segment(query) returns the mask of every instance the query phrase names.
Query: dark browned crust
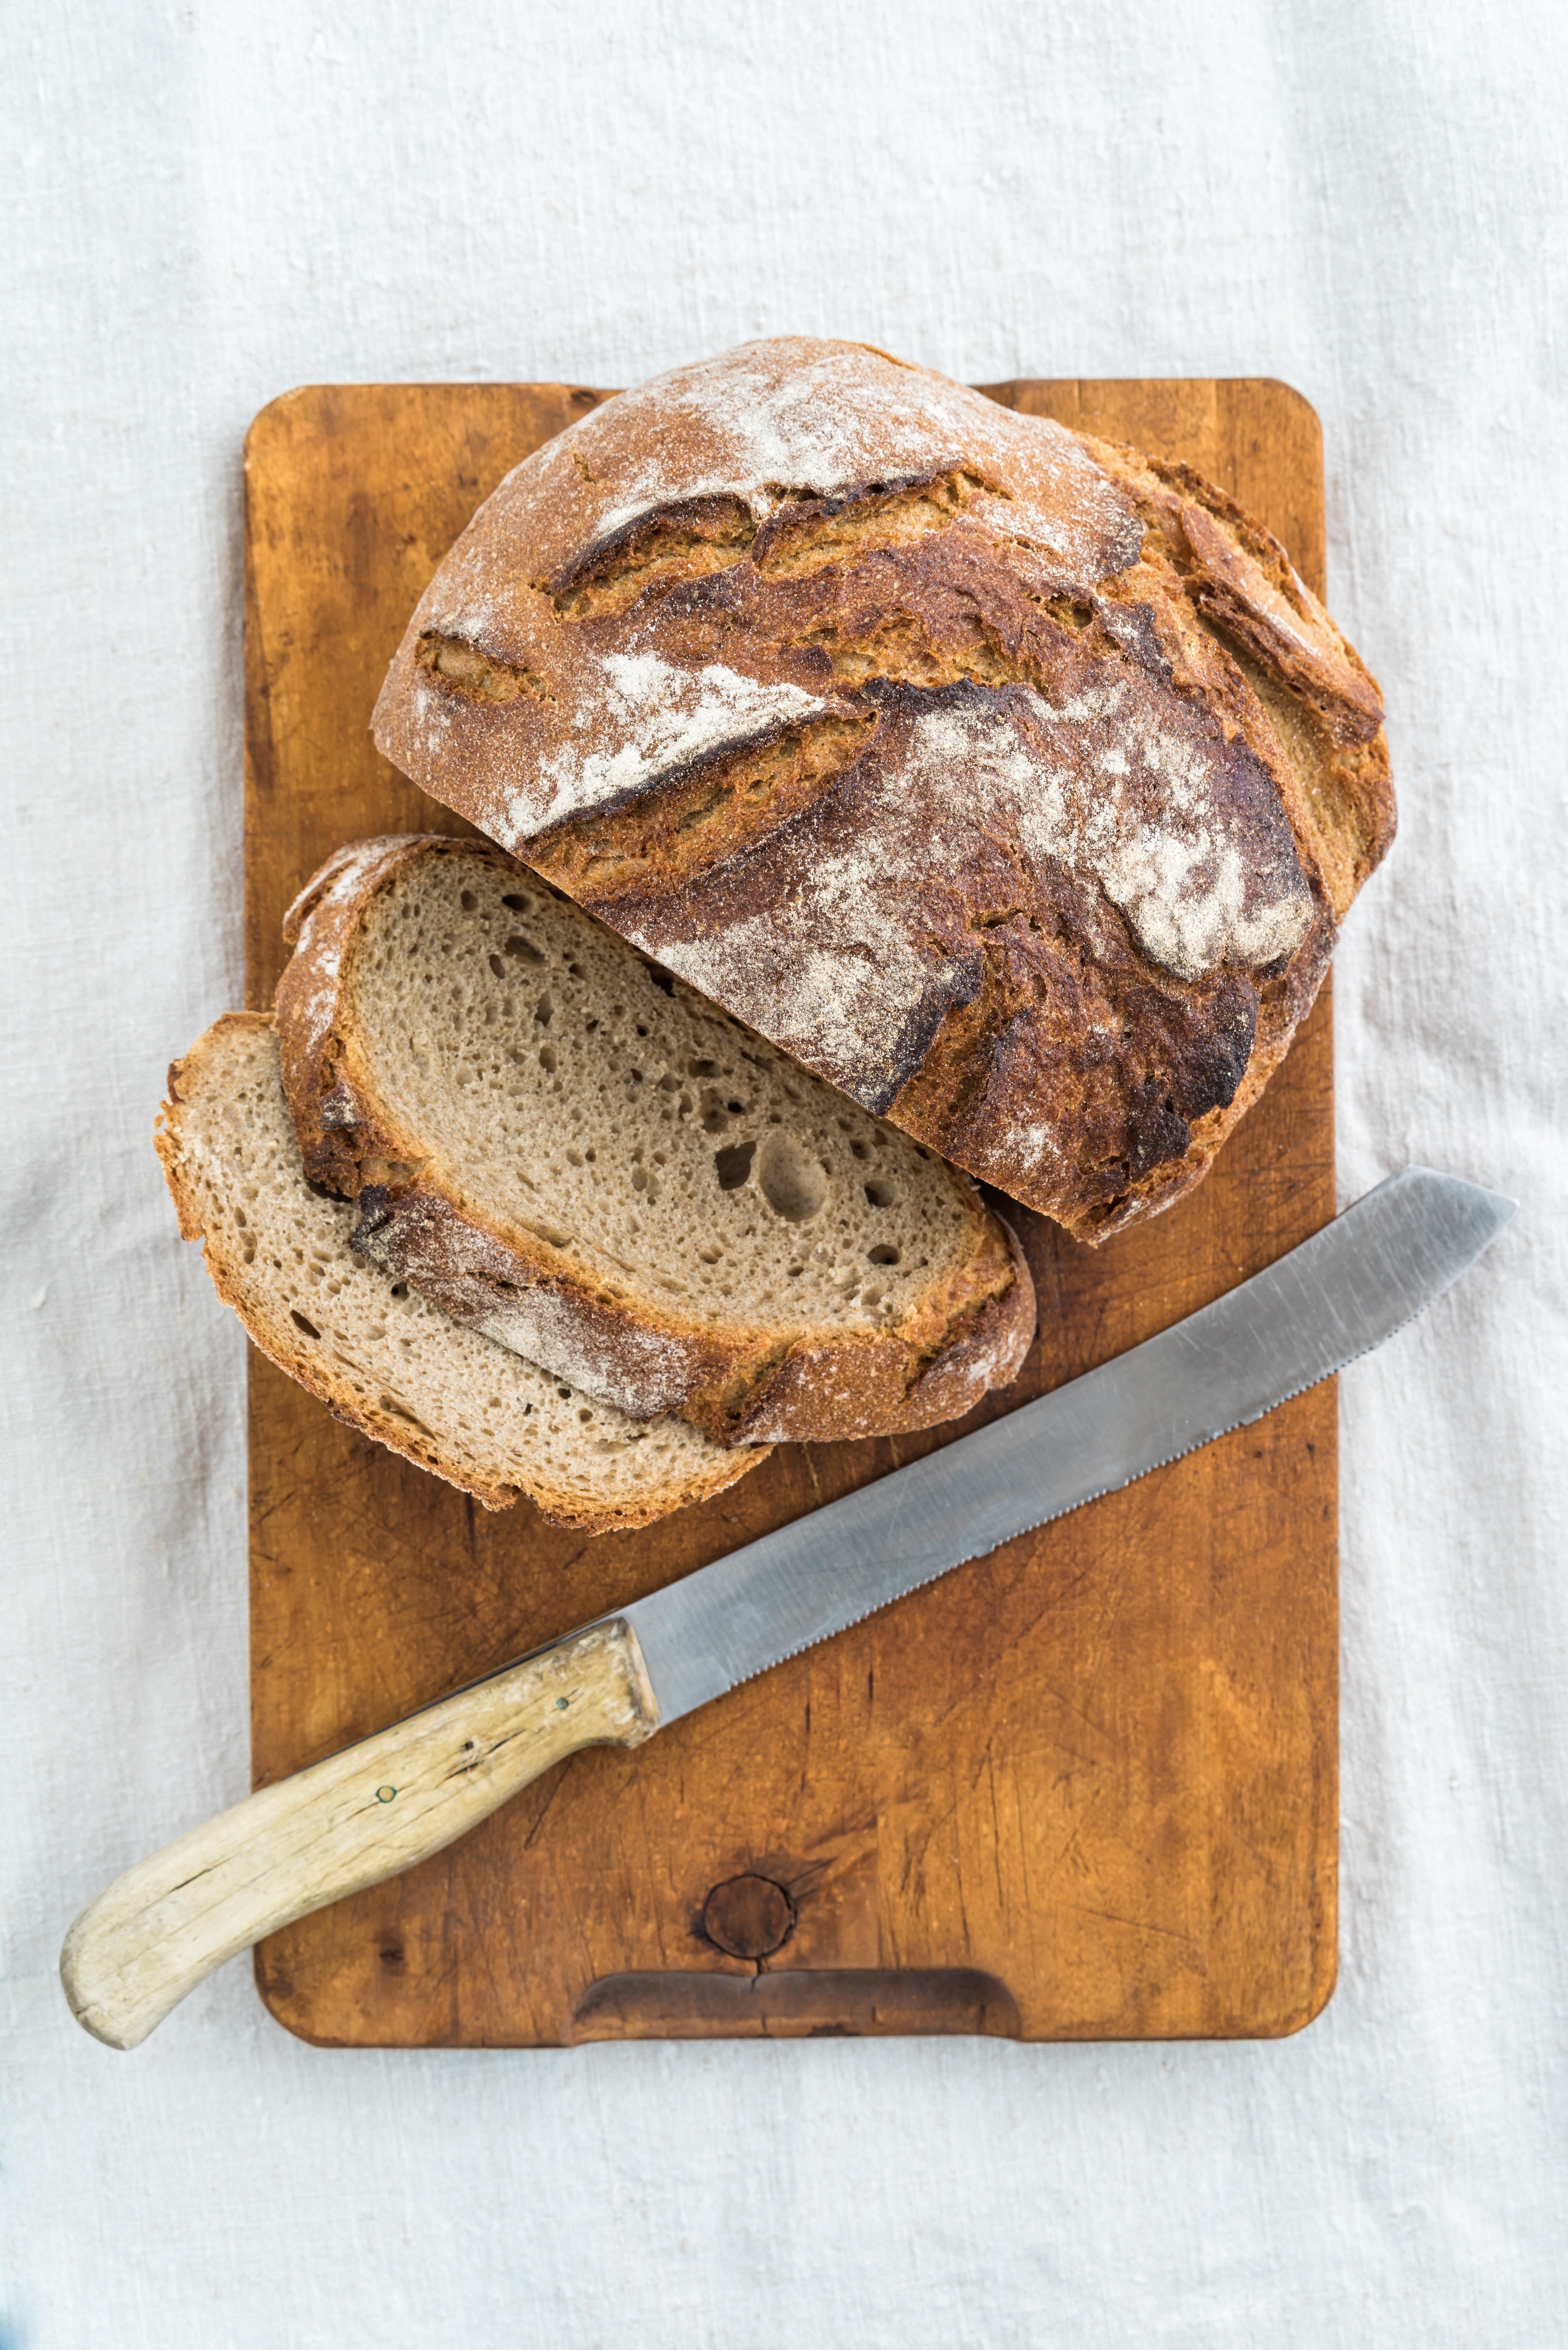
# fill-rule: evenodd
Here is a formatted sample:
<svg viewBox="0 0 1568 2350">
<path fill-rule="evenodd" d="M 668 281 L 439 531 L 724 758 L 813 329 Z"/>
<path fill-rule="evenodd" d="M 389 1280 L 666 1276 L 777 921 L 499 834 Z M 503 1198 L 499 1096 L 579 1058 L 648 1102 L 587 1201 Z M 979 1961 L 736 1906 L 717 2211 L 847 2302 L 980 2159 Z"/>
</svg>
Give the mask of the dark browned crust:
<svg viewBox="0 0 1568 2350">
<path fill-rule="evenodd" d="M 1012 420 L 1005 445 L 977 402 L 965 449 L 934 432 L 929 469 L 890 463 L 826 496 L 788 488 L 763 520 L 737 495 L 671 496 L 612 530 L 600 524 L 664 435 L 688 435 L 693 481 L 712 458 L 684 407 L 655 386 L 615 402 L 525 463 L 472 523 L 416 611 L 377 707 L 377 742 L 416 781 L 771 1040 L 947 1158 L 1094 1241 L 1189 1191 L 1278 1060 L 1317 992 L 1345 910 L 1391 844 L 1396 820 L 1377 686 L 1268 532 L 1194 471 L 1032 419 Z M 1031 707 L 1116 702 L 1117 716 L 1040 760 L 1076 760 L 1080 784 L 1139 727 L 1166 729 L 1189 745 L 1251 888 L 1311 898 L 1288 954 L 1237 950 L 1197 972 L 1158 960 L 1118 903 L 1070 863 L 1023 854 L 1017 807 L 957 767 L 940 806 L 904 786 L 901 762 L 919 716 L 964 707 L 997 737 L 1039 746 Z M 877 854 L 908 954 L 896 1019 L 831 1050 L 765 986 L 781 907 L 794 920 L 820 860 L 868 846 Z M 516 778 L 564 771 L 588 740 L 609 775 L 633 721 L 609 714 L 597 682 L 614 660 L 656 661 L 691 681 L 722 670 L 755 686 L 759 716 L 701 752 L 630 761 L 628 782 L 557 819 L 517 797 Z M 1013 526 L 1022 501 L 1055 496 L 1064 523 L 1055 548 Z M 854 948 L 853 920 L 827 914 L 801 950 Z M 920 864 L 934 822 L 945 827 L 940 872 Z M 845 345 L 843 367 L 859 380 L 865 355 Z M 799 343 L 804 366 L 834 348 Z"/>
<path fill-rule="evenodd" d="M 478 1500 L 486 1510 L 500 1511 L 529 1499 L 546 1521 L 596 1534 L 635 1529 L 656 1522 L 682 1505 L 722 1491 L 766 1456 L 764 1451 L 715 1457 L 702 1479 L 641 1509 L 585 1512 L 579 1499 L 544 1483 L 535 1487 L 486 1480 L 456 1462 L 427 1431 L 391 1413 L 365 1409 L 326 1370 L 320 1350 L 303 1346 L 289 1329 L 261 1312 L 252 1288 L 240 1278 L 205 1222 L 185 1167 L 181 1095 L 182 1074 L 233 1028 L 272 1028 L 272 1014 L 239 1013 L 223 1015 L 187 1055 L 173 1063 L 153 1138 L 183 1240 L 204 1243 L 204 1263 L 219 1298 L 235 1312 L 258 1351 L 327 1407 L 335 1418 Z"/>
<path fill-rule="evenodd" d="M 460 857 L 514 870 L 514 861 L 485 843 L 419 835 L 359 844 L 339 851 L 306 886 L 286 920 L 296 950 L 277 987 L 277 1014 L 285 1084 L 309 1179 L 361 1204 L 353 1244 L 461 1323 L 484 1330 L 548 1365 L 541 1325 L 570 1348 L 570 1380 L 634 1419 L 674 1411 L 725 1447 L 905 1433 L 955 1417 L 1016 1376 L 1035 1331 L 1033 1284 L 1015 1238 L 960 1171 L 947 1170 L 967 1212 L 971 1243 L 945 1282 L 935 1284 L 896 1329 L 879 1333 L 817 1328 L 782 1343 L 775 1328 L 722 1332 L 670 1305 L 654 1320 L 561 1254 L 545 1230 L 498 1224 L 456 1199 L 456 1185 L 435 1158 L 424 1158 L 382 1105 L 357 1043 L 352 1009 L 354 959 L 365 916 L 379 894 L 421 858 Z"/>
<path fill-rule="evenodd" d="M 1392 846 L 1397 825 L 1379 689 L 1365 663 L 1300 578 L 1282 546 L 1262 525 L 1192 468 L 1085 435 L 1083 444 L 1135 500 L 1145 523 L 1144 563 L 1160 562 L 1179 577 L 1199 620 L 1227 644 L 1253 694 L 1274 722 L 1301 731 L 1312 741 L 1311 789 L 1304 795 L 1297 785 L 1303 762 L 1287 762 L 1281 781 L 1297 831 L 1309 841 L 1337 921 L 1343 920 L 1351 901 Z"/>
</svg>

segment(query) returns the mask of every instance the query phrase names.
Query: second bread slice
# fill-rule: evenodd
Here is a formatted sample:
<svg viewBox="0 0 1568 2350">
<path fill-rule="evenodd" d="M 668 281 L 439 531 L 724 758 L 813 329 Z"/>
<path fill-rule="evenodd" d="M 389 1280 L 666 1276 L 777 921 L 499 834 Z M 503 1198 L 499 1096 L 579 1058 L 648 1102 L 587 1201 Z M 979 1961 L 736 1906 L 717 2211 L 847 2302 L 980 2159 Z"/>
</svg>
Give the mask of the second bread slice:
<svg viewBox="0 0 1568 2350">
<path fill-rule="evenodd" d="M 393 837 L 341 850 L 309 883 L 288 917 L 296 949 L 276 996 L 285 1079 L 308 1174 L 360 1203 L 356 1244 L 453 1315 L 634 1418 L 677 1412 L 723 1443 L 840 1438 L 908 1430 L 955 1417 L 1017 1373 L 1033 1331 L 1033 1291 L 1017 1243 L 965 1177 L 800 1068 L 488 845 L 434 837 Z"/>
<path fill-rule="evenodd" d="M 265 1015 L 241 1013 L 221 1018 L 173 1067 L 156 1142 L 185 1239 L 202 1241 L 211 1278 L 260 1350 L 348 1424 L 498 1510 L 529 1495 L 546 1517 L 594 1532 L 639 1527 L 682 1505 L 722 1491 L 767 1455 L 717 1448 L 674 1419 L 646 1429 L 596 1406 L 537 1368 L 451 1320 L 350 1252 L 351 1206 L 314 1194 L 304 1175 L 281 1086 L 274 1023 Z"/>
</svg>

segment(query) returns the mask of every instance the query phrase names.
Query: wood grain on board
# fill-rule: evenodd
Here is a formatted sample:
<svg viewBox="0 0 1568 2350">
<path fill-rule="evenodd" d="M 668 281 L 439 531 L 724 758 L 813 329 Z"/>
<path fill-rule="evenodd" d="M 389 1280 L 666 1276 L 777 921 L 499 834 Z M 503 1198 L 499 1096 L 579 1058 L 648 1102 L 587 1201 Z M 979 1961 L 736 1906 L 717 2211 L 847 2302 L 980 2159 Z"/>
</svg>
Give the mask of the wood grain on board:
<svg viewBox="0 0 1568 2350">
<path fill-rule="evenodd" d="M 609 2037 L 978 2032 L 1032 2039 L 1285 2034 L 1310 2021 L 1331 1992 L 1336 1959 L 1336 1398 L 1330 1383 L 1248 1429 L 971 1565 L 680 1722 L 638 1751 L 594 1750 L 541 1780 L 464 1841 L 404 1876 L 274 1934 L 255 1954 L 262 1997 L 289 2029 L 323 2044 L 543 2046 Z M 495 1516 L 353 1431 L 253 1355 L 250 1416 L 253 1760 L 263 1785 L 544 1640 L 671 1579 L 1117 1353 L 1218 1295 L 1327 1222 L 1335 1207 L 1328 990 L 1282 1071 L 1194 1196 L 1094 1252 L 1016 1211 L 1039 1290 L 1042 1330 L 1022 1379 L 971 1419 L 924 1437 L 782 1450 L 737 1488 L 647 1531 L 587 1539 L 520 1507 Z M 379 681 L 421 588 L 475 505 L 524 454 L 606 395 L 585 388 L 473 384 L 302 389 L 264 410 L 246 445 L 246 931 L 249 1003 L 266 1007 L 284 960 L 283 908 L 329 850 L 353 837 L 402 829 L 469 830 L 379 758 L 366 730 Z M 1315 416 L 1297 393 L 1267 380 L 1067 381 L 990 386 L 1005 403 L 1193 462 L 1273 526 L 1313 586 L 1323 588 L 1321 445 Z"/>
</svg>

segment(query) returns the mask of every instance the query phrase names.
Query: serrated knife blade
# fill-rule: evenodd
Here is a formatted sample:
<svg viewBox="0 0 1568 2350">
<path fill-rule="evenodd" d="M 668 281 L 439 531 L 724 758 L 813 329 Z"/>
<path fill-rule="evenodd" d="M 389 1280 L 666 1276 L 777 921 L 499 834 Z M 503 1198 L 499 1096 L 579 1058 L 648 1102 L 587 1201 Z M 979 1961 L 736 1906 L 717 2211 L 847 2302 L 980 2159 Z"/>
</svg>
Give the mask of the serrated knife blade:
<svg viewBox="0 0 1568 2350">
<path fill-rule="evenodd" d="M 619 1611 L 635 1633 L 664 1725 L 950 1571 L 1257 1419 L 1381 1344 L 1449 1288 L 1515 1212 L 1513 1201 L 1456 1178 L 1410 1165 L 1275 1263 L 1168 1329 L 1010 1415 L 730 1555 Z"/>
<path fill-rule="evenodd" d="M 1514 1211 L 1511 1200 L 1415 1166 L 1388 1180 L 1324 1231 L 1220 1300 L 1075 1381 L 594 1623 L 253 1795 L 124 1873 L 76 1919 L 61 1954 L 62 1981 L 77 2020 L 110 2046 L 133 2047 L 206 1972 L 274 1929 L 405 1869 L 462 1835 L 532 1780 L 587 1743 L 635 1744 L 725 1691 L 953 1569 L 1259 1417 L 1377 1346 L 1450 1286 Z"/>
</svg>

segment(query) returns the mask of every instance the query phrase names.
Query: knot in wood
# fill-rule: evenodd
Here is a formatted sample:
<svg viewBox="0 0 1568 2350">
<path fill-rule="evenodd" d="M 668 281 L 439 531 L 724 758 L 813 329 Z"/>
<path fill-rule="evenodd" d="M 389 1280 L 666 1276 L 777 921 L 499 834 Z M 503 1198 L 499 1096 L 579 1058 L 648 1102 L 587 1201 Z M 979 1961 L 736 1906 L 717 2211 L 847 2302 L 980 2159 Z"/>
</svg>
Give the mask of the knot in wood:
<svg viewBox="0 0 1568 2350">
<path fill-rule="evenodd" d="M 710 1940 L 731 1956 L 749 1960 L 762 1959 L 778 1949 L 789 1936 L 795 1921 L 795 1907 L 784 1887 L 758 1874 L 744 1874 L 721 1883 L 709 1893 L 702 1913 L 702 1930 Z"/>
</svg>

